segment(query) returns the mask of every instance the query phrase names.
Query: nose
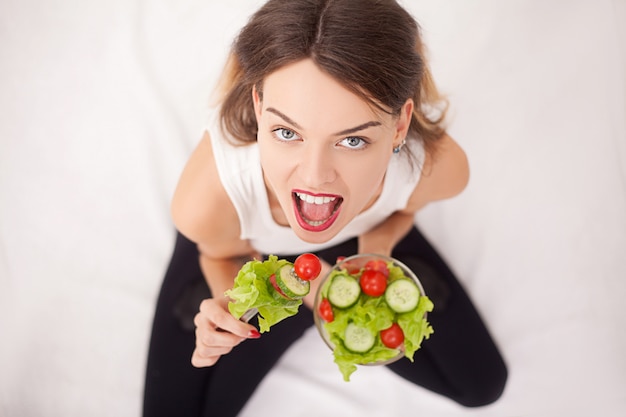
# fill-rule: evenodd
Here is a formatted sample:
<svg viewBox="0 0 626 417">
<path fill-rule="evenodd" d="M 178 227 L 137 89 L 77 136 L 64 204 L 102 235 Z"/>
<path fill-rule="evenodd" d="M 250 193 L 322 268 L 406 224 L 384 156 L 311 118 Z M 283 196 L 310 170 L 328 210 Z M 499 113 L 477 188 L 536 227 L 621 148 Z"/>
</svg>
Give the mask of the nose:
<svg viewBox="0 0 626 417">
<path fill-rule="evenodd" d="M 305 185 L 313 190 L 317 189 L 326 184 L 332 183 L 337 176 L 332 149 L 322 144 L 309 143 L 308 146 L 303 147 L 299 163 L 299 174 Z"/>
</svg>

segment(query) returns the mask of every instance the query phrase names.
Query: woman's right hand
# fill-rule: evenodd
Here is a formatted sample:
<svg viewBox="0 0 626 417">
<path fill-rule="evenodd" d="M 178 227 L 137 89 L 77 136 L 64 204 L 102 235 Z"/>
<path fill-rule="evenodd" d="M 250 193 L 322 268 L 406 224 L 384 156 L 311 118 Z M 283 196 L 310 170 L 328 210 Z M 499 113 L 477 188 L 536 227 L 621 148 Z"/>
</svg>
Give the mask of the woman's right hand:
<svg viewBox="0 0 626 417">
<path fill-rule="evenodd" d="M 200 306 L 200 310 L 196 315 L 194 319 L 196 340 L 196 346 L 192 355 L 191 362 L 194 367 L 206 367 L 214 365 L 222 355 L 229 353 L 233 348 L 246 339 L 257 339 L 261 335 L 255 327 L 234 318 L 227 309 L 225 305 L 217 300 L 212 298 L 203 300 Z"/>
</svg>

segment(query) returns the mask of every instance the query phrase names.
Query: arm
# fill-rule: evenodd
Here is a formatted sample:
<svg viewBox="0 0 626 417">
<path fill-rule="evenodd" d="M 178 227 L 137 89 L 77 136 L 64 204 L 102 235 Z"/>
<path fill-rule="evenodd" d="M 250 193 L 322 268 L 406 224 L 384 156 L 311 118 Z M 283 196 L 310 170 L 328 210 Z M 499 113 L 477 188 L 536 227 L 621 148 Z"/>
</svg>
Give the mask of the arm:
<svg viewBox="0 0 626 417">
<path fill-rule="evenodd" d="M 172 200 L 171 212 L 175 225 L 180 232 L 191 240 L 197 243 L 200 254 L 200 267 L 214 297 L 203 301 L 194 321 L 196 325 L 196 346 L 192 358 L 192 364 L 197 367 L 213 365 L 224 354 L 247 338 L 255 338 L 259 334 L 253 326 L 235 319 L 227 310 L 228 299 L 223 295 L 224 291 L 231 288 L 238 271 L 245 261 L 252 258 L 255 254 L 248 242 L 239 239 L 239 221 L 236 211 L 231 202 L 220 181 L 214 159 L 209 135 L 206 133 L 185 166 Z"/>
<path fill-rule="evenodd" d="M 255 257 L 252 253 L 246 256 L 238 256 L 226 258 L 213 258 L 204 251 L 202 245 L 198 245 L 200 254 L 199 261 L 202 272 L 211 290 L 212 297 L 225 309 L 227 309 L 229 298 L 223 293 L 233 287 L 234 279 L 243 265 L 248 261 Z"/>
<path fill-rule="evenodd" d="M 430 202 L 450 198 L 459 194 L 466 186 L 469 179 L 469 167 L 465 153 L 453 139 L 446 135 L 440 139 L 435 159 L 427 155 L 424 165 L 422 176 L 411 196 L 406 208 L 393 214 L 373 229 L 359 237 L 359 253 L 376 253 L 389 256 L 396 245 L 411 229 L 414 225 L 414 219 L 416 212 Z"/>
</svg>

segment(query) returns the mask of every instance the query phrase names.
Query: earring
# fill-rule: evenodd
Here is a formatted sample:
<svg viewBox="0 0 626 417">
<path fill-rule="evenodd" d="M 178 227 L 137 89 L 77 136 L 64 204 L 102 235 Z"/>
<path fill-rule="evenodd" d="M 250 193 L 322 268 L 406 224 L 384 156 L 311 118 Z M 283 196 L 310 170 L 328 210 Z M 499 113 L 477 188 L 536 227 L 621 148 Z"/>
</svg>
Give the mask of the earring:
<svg viewBox="0 0 626 417">
<path fill-rule="evenodd" d="M 394 154 L 398 154 L 403 146 L 405 145 L 406 141 L 404 138 L 401 143 L 397 146 L 393 148 L 393 152 Z"/>
</svg>

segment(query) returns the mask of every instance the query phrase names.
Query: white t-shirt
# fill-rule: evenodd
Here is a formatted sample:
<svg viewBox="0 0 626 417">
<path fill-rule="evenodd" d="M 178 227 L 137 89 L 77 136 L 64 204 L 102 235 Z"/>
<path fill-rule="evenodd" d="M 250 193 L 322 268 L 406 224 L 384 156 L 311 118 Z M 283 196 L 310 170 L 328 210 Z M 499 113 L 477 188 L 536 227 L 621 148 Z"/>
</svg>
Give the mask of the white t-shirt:
<svg viewBox="0 0 626 417">
<path fill-rule="evenodd" d="M 396 211 L 405 208 L 409 198 L 420 178 L 424 157 L 424 149 L 421 141 L 409 140 L 407 144 L 418 161 L 412 168 L 409 158 L 402 152 L 392 155 L 385 177 L 382 193 L 373 205 L 358 215 L 342 230 L 335 237 L 323 244 L 308 243 L 298 238 L 291 228 L 277 224 L 272 217 L 262 172 L 257 142 L 243 146 L 232 146 L 225 138 L 219 123 L 219 111 L 211 111 L 207 128 L 210 135 L 219 176 L 225 190 L 229 196 L 239 216 L 241 231 L 240 239 L 249 240 L 254 249 L 264 254 L 287 255 L 296 255 L 306 252 L 312 252 L 334 246 L 359 235 L 371 229 Z"/>
</svg>

